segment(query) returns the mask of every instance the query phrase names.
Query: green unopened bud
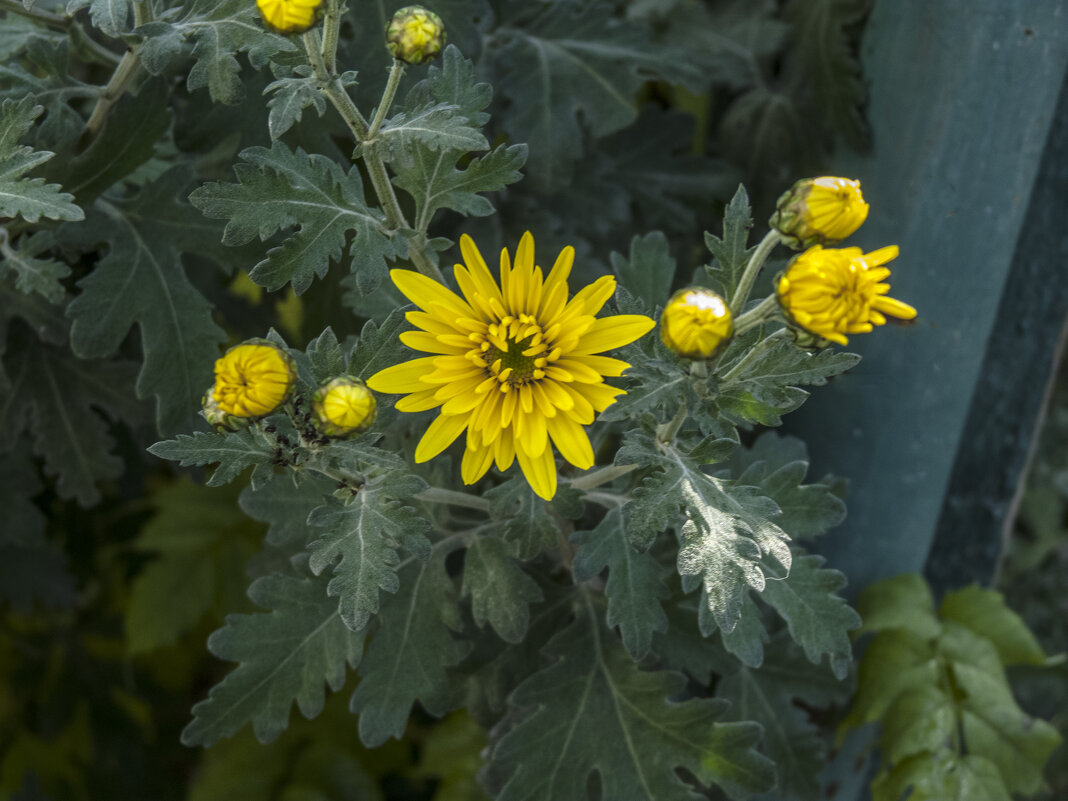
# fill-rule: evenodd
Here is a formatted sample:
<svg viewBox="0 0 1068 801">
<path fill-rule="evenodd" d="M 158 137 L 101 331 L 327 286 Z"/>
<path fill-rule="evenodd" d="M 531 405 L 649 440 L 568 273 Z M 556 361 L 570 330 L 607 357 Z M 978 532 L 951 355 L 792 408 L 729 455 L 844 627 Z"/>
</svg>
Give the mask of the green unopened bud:
<svg viewBox="0 0 1068 801">
<path fill-rule="evenodd" d="M 408 6 L 396 11 L 386 29 L 387 49 L 394 58 L 409 64 L 416 65 L 423 64 L 437 56 L 445 46 L 446 36 L 443 22 L 437 14 L 421 6 Z"/>
<path fill-rule="evenodd" d="M 769 226 L 779 232 L 787 244 L 797 249 L 802 249 L 817 245 L 835 244 L 849 236 L 861 226 L 867 217 L 869 206 L 863 199 L 859 181 L 829 176 L 799 180 L 779 198 L 776 210 L 769 221 Z"/>
<path fill-rule="evenodd" d="M 236 431 L 249 425 L 250 418 L 237 416 L 229 414 L 222 409 L 216 401 L 214 395 L 214 387 L 209 387 L 203 395 L 201 415 L 212 427 L 216 432 L 229 431 Z"/>
<path fill-rule="evenodd" d="M 343 438 L 356 435 L 368 429 L 374 422 L 376 415 L 376 401 L 373 394 L 360 379 L 350 376 L 340 376 L 325 383 L 316 390 L 312 402 L 313 420 L 317 429 L 324 435 L 337 438 Z"/>
</svg>

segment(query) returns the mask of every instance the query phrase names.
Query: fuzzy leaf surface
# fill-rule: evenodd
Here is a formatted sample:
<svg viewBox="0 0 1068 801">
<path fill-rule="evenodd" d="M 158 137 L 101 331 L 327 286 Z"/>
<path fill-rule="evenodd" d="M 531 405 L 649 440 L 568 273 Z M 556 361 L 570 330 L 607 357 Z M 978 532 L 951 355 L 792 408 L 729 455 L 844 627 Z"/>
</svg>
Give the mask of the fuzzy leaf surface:
<svg viewBox="0 0 1068 801">
<path fill-rule="evenodd" d="M 229 737 L 250 721 L 260 742 L 271 742 L 287 727 L 291 706 L 295 700 L 304 717 L 313 717 L 321 711 L 325 700 L 325 685 L 335 692 L 344 684 L 347 668 L 354 668 L 361 659 L 364 635 L 350 632 L 337 614 L 336 603 L 326 595 L 325 580 L 273 575 L 258 579 L 249 587 L 249 598 L 267 612 L 248 615 L 228 615 L 226 626 L 213 633 L 208 642 L 209 651 L 221 659 L 240 663 L 193 710 L 194 720 L 182 731 L 182 744 L 210 746 L 222 738 Z"/>
<path fill-rule="evenodd" d="M 70 275 L 70 266 L 53 258 L 38 258 L 44 253 L 52 248 L 55 242 L 54 236 L 49 231 L 38 231 L 19 240 L 17 248 L 0 245 L 0 276 L 5 276 L 9 272 L 14 273 L 16 288 L 24 293 L 36 292 L 52 303 L 59 303 L 65 296 L 66 292 L 60 281 Z"/>
<path fill-rule="evenodd" d="M 683 767 L 703 785 L 716 784 L 734 799 L 772 787 L 772 765 L 754 750 L 760 728 L 752 723 L 720 723 L 726 705 L 710 699 L 693 699 L 679 704 L 665 700 L 680 693 L 686 681 L 680 673 L 639 671 L 629 656 L 601 626 L 599 616 L 587 598 L 574 622 L 551 641 L 544 651 L 556 661 L 523 682 L 508 701 L 519 714 L 493 744 L 483 780 L 498 801 L 529 801 L 551 798 L 555 801 L 588 801 L 590 773 L 597 772 L 603 799 L 643 798 L 658 801 L 694 801 L 701 797 L 674 772 Z"/>
<path fill-rule="evenodd" d="M 326 113 L 327 102 L 319 88 L 318 82 L 310 65 L 302 64 L 293 68 L 291 74 L 277 79 L 264 89 L 264 95 L 271 94 L 267 104 L 269 109 L 268 128 L 272 140 L 276 140 L 302 119 L 303 111 L 312 105 L 320 118 Z"/>
<path fill-rule="evenodd" d="M 234 166 L 238 184 L 206 183 L 190 195 L 190 202 L 210 218 L 227 220 L 222 241 L 228 245 L 244 245 L 258 236 L 263 242 L 279 231 L 298 226 L 296 231 L 288 232 L 281 244 L 268 251 L 267 258 L 254 266 L 249 277 L 272 292 L 290 283 L 297 294 L 305 292 L 315 276 L 324 277 L 332 260 L 341 259 L 351 232 L 356 236 L 349 250 L 353 272 L 365 271 L 379 280 L 386 274 L 386 258 L 394 255 L 393 245 L 383 230 L 381 213 L 368 207 L 364 201 L 362 182 L 356 166 L 345 173 L 336 162 L 321 155 L 292 150 L 278 140 L 270 148 L 250 147 L 239 154 L 243 161 Z"/>
<path fill-rule="evenodd" d="M 64 192 L 58 184 L 46 184 L 44 178 L 24 178 L 24 174 L 48 161 L 55 154 L 48 151 L 34 151 L 31 147 L 18 145 L 18 140 L 33 126 L 34 122 L 44 111 L 44 107 L 36 104 L 32 95 L 27 95 L 17 102 L 6 98 L 0 106 L 0 217 L 21 217 L 34 224 L 42 217 L 51 219 L 75 221 L 84 219 L 84 211 L 73 203 L 73 196 Z"/>
<path fill-rule="evenodd" d="M 416 144 L 432 152 L 486 150 L 490 145 L 478 129 L 471 126 L 466 116 L 454 105 L 447 103 L 432 103 L 425 106 L 402 111 L 387 120 L 377 133 L 372 148 L 385 161 L 410 163 Z"/>
<path fill-rule="evenodd" d="M 212 433 L 196 432 L 191 435 L 179 434 L 175 439 L 158 442 L 148 448 L 149 452 L 158 457 L 178 462 L 180 466 L 200 466 L 212 464 L 218 464 L 207 482 L 207 486 L 220 486 L 232 481 L 249 467 L 254 467 L 251 482 L 254 489 L 270 479 L 276 448 L 258 428 L 250 428 L 235 432 Z"/>
<path fill-rule="evenodd" d="M 483 536 L 466 549 L 461 597 L 471 597 L 472 615 L 477 625 L 483 627 L 488 623 L 506 643 L 519 643 L 525 638 L 530 618 L 530 604 L 543 601 L 543 594 L 537 583 L 514 561 L 507 545 L 499 537 Z"/>
<path fill-rule="evenodd" d="M 522 476 L 516 476 L 485 492 L 485 497 L 490 503 L 490 516 L 502 523 L 501 538 L 509 544 L 515 556 L 524 562 L 533 559 L 546 547 L 555 542 L 558 529 L 544 501 L 533 493 L 527 481 Z"/>
</svg>

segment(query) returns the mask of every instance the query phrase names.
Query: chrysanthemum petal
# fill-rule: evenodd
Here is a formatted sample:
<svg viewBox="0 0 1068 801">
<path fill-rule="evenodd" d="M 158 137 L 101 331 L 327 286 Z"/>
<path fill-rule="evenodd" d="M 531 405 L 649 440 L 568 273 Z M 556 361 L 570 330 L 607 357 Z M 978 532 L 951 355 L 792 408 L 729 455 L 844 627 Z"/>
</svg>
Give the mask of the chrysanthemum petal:
<svg viewBox="0 0 1068 801">
<path fill-rule="evenodd" d="M 398 394 L 421 391 L 431 387 L 420 379 L 433 371 L 434 357 L 423 357 L 385 368 L 369 378 L 366 383 L 374 391 L 386 393 Z"/>
<path fill-rule="evenodd" d="M 516 419 L 515 433 L 517 448 L 532 456 L 541 453 L 545 448 L 547 437 L 546 417 L 536 408 L 532 413 L 519 415 Z"/>
<path fill-rule="evenodd" d="M 595 415 L 595 411 L 593 406 L 586 396 L 580 392 L 575 387 L 580 388 L 584 388 L 592 385 L 581 385 L 559 384 L 562 390 L 571 396 L 573 404 L 572 408 L 566 411 L 567 416 L 583 426 L 593 422 Z"/>
<path fill-rule="evenodd" d="M 890 297 L 881 296 L 874 299 L 872 303 L 872 308 L 880 311 L 888 315 L 904 320 L 909 320 L 914 319 L 917 315 L 917 310 L 908 304 Z"/>
<path fill-rule="evenodd" d="M 465 484 L 473 484 L 483 477 L 493 462 L 494 448 L 490 447 L 484 447 L 476 449 L 468 447 L 463 456 L 461 466 L 461 475 Z"/>
<path fill-rule="evenodd" d="M 460 355 L 470 348 L 470 342 L 464 338 L 465 346 L 460 346 L 448 340 L 449 335 L 443 335 L 439 336 L 421 331 L 406 331 L 399 334 L 400 341 L 412 349 L 432 353 L 446 355 Z M 455 333 L 450 336 L 460 336 Z"/>
<path fill-rule="evenodd" d="M 571 356 L 571 360 L 580 362 L 593 370 L 601 376 L 608 377 L 616 377 L 622 375 L 623 372 L 631 367 L 629 363 L 615 358 L 593 355 L 583 355 L 579 356 Z"/>
<path fill-rule="evenodd" d="M 643 315 L 619 315 L 597 319 L 591 328 L 582 338 L 578 346 L 572 353 L 586 355 L 611 350 L 635 341 L 652 329 L 655 325 L 655 321 Z"/>
<path fill-rule="evenodd" d="M 567 305 L 566 310 L 578 309 L 578 314 L 596 315 L 607 301 L 616 291 L 616 279 L 610 275 L 599 277 L 594 283 L 588 285 L 574 295 Z"/>
<path fill-rule="evenodd" d="M 545 500 L 551 500 L 555 494 L 557 486 L 557 473 L 552 448 L 547 446 L 543 452 L 535 457 L 531 457 L 521 448 L 516 448 L 516 454 L 522 470 L 534 492 Z"/>
<path fill-rule="evenodd" d="M 429 389 L 412 393 L 397 401 L 395 405 L 396 409 L 403 412 L 416 412 L 429 410 L 440 406 L 442 402 L 434 396 L 437 389 Z"/>
<path fill-rule="evenodd" d="M 471 416 L 465 413 L 458 415 L 439 415 L 428 427 L 417 447 L 414 460 L 419 464 L 435 457 L 448 447 L 463 431 L 467 426 Z"/>
<path fill-rule="evenodd" d="M 511 429 L 504 429 L 494 444 L 495 461 L 499 470 L 504 471 L 510 468 L 514 461 L 516 454 L 513 434 Z"/>
<path fill-rule="evenodd" d="M 440 304 L 450 311 L 455 317 L 474 317 L 475 315 L 469 304 L 453 292 L 436 281 L 412 270 L 395 269 L 390 271 L 391 278 L 399 290 L 410 300 L 425 311 L 432 312 L 434 304 Z"/>
<path fill-rule="evenodd" d="M 580 359 L 574 359 L 562 358 L 555 363 L 558 368 L 570 374 L 574 381 L 585 383 L 600 383 L 602 380 L 602 375 Z"/>
<path fill-rule="evenodd" d="M 626 394 L 624 390 L 603 383 L 593 384 L 585 384 L 577 383 L 572 385 L 577 393 L 586 398 L 596 412 L 601 412 L 614 403 L 616 398 L 620 395 Z"/>
<path fill-rule="evenodd" d="M 547 421 L 548 432 L 557 448 L 565 460 L 582 470 L 586 470 L 593 466 L 595 460 L 591 444 L 585 430 L 572 420 L 564 415 L 558 415 Z"/>
</svg>

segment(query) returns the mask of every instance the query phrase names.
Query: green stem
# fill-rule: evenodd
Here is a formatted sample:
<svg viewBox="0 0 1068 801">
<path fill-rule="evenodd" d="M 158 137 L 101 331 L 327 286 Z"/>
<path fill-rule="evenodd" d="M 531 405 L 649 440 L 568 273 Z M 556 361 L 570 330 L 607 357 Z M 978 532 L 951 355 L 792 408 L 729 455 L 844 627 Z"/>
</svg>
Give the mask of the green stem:
<svg viewBox="0 0 1068 801">
<path fill-rule="evenodd" d="M 660 443 L 668 444 L 672 442 L 687 417 L 688 409 L 684 401 L 670 422 L 657 427 L 657 438 Z"/>
<path fill-rule="evenodd" d="M 432 503 L 444 504 L 473 509 L 485 512 L 489 512 L 489 502 L 485 499 L 471 494 L 444 489 L 432 487 L 412 496 L 416 500 Z"/>
<path fill-rule="evenodd" d="M 776 294 L 770 294 L 759 305 L 737 318 L 735 324 L 733 335 L 737 337 L 749 330 L 762 324 L 774 318 L 779 313 L 779 303 Z"/>
<path fill-rule="evenodd" d="M 121 55 L 103 46 L 86 33 L 80 24 L 75 24 L 70 27 L 71 39 L 76 47 L 82 47 L 99 62 L 116 66 L 121 62 Z"/>
<path fill-rule="evenodd" d="M 323 29 L 321 50 L 322 60 L 327 74 L 332 77 L 336 76 L 337 58 L 337 51 L 341 19 L 340 8 L 340 0 L 327 0 Z"/>
<path fill-rule="evenodd" d="M 732 315 L 738 315 L 744 307 L 757 277 L 759 273 L 771 252 L 782 240 L 781 235 L 773 228 L 761 241 L 753 253 L 745 269 L 729 305 Z"/>
<path fill-rule="evenodd" d="M 28 8 L 15 0 L 0 0 L 0 10 L 6 10 L 16 14 L 47 25 L 64 28 L 69 28 L 73 22 L 70 17 L 35 8 Z"/>
<path fill-rule="evenodd" d="M 757 343 L 740 359 L 728 370 L 720 376 L 720 384 L 721 388 L 731 382 L 741 371 L 772 346 L 777 341 L 785 338 L 788 329 L 782 328 L 769 335 Z"/>
<path fill-rule="evenodd" d="M 367 137 L 369 141 L 374 139 L 392 104 L 405 69 L 404 63 L 398 59 L 394 59 L 381 101 L 371 122 Z"/>
<path fill-rule="evenodd" d="M 122 57 L 108 83 L 104 88 L 90 117 L 85 126 L 85 133 L 89 136 L 95 136 L 101 129 L 112 107 L 125 92 L 128 86 L 137 74 L 140 66 L 140 54 L 141 44 L 134 44 Z"/>
<path fill-rule="evenodd" d="M 638 464 L 627 464 L 623 465 L 610 465 L 572 480 L 570 484 L 572 488 L 582 491 L 587 491 L 612 481 L 637 469 Z"/>
</svg>

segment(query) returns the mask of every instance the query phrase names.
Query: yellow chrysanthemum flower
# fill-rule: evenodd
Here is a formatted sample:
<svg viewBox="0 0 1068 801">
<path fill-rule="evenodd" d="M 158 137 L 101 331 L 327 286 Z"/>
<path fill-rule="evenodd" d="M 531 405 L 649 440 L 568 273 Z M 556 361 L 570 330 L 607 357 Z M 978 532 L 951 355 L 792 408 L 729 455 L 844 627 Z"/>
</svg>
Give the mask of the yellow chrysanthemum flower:
<svg viewBox="0 0 1068 801">
<path fill-rule="evenodd" d="M 660 336 L 665 345 L 674 352 L 686 358 L 698 360 L 711 358 L 730 337 L 733 331 L 732 315 L 723 298 L 713 291 L 700 287 L 694 287 L 676 292 L 669 300 L 662 314 L 660 324 Z"/>
<path fill-rule="evenodd" d="M 794 258 L 777 281 L 778 298 L 787 318 L 810 334 L 843 345 L 849 343 L 846 335 L 871 332 L 874 325 L 884 325 L 887 315 L 904 320 L 916 318 L 917 311 L 907 304 L 886 296 L 891 286 L 881 282 L 892 273 L 883 265 L 898 257 L 898 246 L 889 246 L 865 255 L 859 248 L 825 249 L 817 245 Z"/>
<path fill-rule="evenodd" d="M 335 437 L 345 437 L 363 432 L 373 424 L 376 416 L 376 402 L 373 394 L 361 380 L 350 376 L 340 376 L 327 382 L 320 387 L 313 396 L 312 407 L 316 427 L 325 435 Z"/>
<path fill-rule="evenodd" d="M 257 6 L 266 25 L 274 31 L 284 34 L 295 34 L 304 32 L 313 26 L 318 19 L 321 10 L 324 4 L 324 0 L 257 0 Z"/>
<path fill-rule="evenodd" d="M 279 347 L 266 340 L 250 340 L 228 350 L 215 364 L 216 381 L 213 390 L 213 396 L 216 404 L 225 414 L 246 418 L 261 417 L 271 413 L 287 400 L 297 379 L 293 359 Z"/>
<path fill-rule="evenodd" d="M 615 291 L 615 278 L 606 275 L 568 298 L 568 279 L 575 251 L 567 246 L 559 255 L 547 278 L 535 264 L 533 236 L 528 232 L 521 238 L 513 265 L 506 250 L 502 250 L 498 286 L 473 241 L 465 235 L 459 241 L 466 266 L 456 264 L 454 274 L 463 298 L 431 279 L 412 271 L 395 270 L 390 273 L 397 288 L 422 310 L 407 313 L 407 319 L 421 330 L 403 333 L 400 339 L 411 348 L 433 354 L 385 369 L 370 378 L 367 385 L 379 392 L 409 394 L 396 404 L 400 411 L 415 412 L 441 407 L 441 413 L 429 426 L 416 449 L 415 460 L 422 463 L 441 453 L 466 429 L 467 436 L 461 471 L 464 482 L 470 485 L 483 476 L 494 461 L 504 471 L 517 459 L 534 492 L 546 499 L 553 498 L 558 483 L 553 444 L 567 461 L 581 469 L 592 468 L 595 456 L 583 426 L 593 422 L 595 414 L 610 406 L 623 391 L 604 383 L 605 376 L 620 376 L 629 363 L 597 354 L 628 344 L 651 330 L 655 321 L 642 315 L 595 316 Z"/>
<path fill-rule="evenodd" d="M 394 14 L 386 30 L 387 48 L 393 57 L 406 63 L 416 65 L 422 64 L 436 57 L 444 47 L 446 40 L 445 28 L 442 19 L 435 13 L 421 6 L 409 6 L 400 9 Z"/>
<path fill-rule="evenodd" d="M 825 176 L 817 178 L 801 180 L 779 198 L 776 210 L 769 222 L 770 227 L 782 234 L 786 242 L 798 248 L 803 248 L 818 244 L 833 244 L 845 239 L 857 230 L 865 221 L 870 207 L 863 199 L 859 181 L 837 177 Z"/>
</svg>

